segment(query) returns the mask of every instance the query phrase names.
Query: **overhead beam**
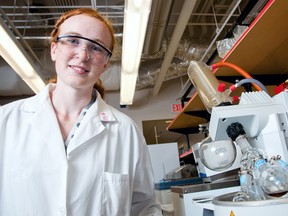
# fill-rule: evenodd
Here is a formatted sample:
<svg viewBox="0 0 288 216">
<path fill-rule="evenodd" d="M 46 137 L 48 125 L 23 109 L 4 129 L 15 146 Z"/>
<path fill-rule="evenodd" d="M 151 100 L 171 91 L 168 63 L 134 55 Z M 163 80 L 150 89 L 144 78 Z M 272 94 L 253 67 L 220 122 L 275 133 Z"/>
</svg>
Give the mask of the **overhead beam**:
<svg viewBox="0 0 288 216">
<path fill-rule="evenodd" d="M 171 38 L 171 40 L 167 48 L 160 71 L 153 90 L 153 95 L 158 95 L 159 92 L 171 63 L 176 52 L 178 46 L 183 34 L 191 15 L 197 0 L 185 0 L 182 7 L 178 20 Z"/>
</svg>

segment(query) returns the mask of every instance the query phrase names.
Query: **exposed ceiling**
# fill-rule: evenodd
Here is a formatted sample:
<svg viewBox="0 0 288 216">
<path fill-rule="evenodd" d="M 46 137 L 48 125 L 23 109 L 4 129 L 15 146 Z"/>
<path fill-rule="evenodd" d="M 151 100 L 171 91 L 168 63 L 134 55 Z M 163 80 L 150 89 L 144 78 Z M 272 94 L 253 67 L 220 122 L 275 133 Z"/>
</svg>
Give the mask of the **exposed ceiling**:
<svg viewBox="0 0 288 216">
<path fill-rule="evenodd" d="M 257 14 L 257 10 L 251 8 L 261 7 L 261 0 L 198 0 L 194 6 L 187 22 L 181 20 L 194 0 L 153 0 L 145 41 L 137 85 L 136 89 L 140 89 L 149 87 L 154 88 L 153 93 L 156 94 L 161 90 L 162 83 L 168 80 L 183 77 L 186 79 L 188 65 L 191 60 L 211 61 L 219 60 L 215 53 L 216 41 L 224 38 L 230 35 L 236 24 L 240 24 L 249 25 L 253 19 Z M 109 17 L 114 26 L 119 45 L 114 54 L 111 62 L 111 66 L 102 78 L 107 91 L 120 91 L 120 79 L 121 45 L 123 33 L 124 9 L 125 0 L 1 0 L 0 7 L 1 15 L 39 69 L 39 73 L 45 80 L 49 80 L 55 73 L 53 64 L 50 59 L 50 47 L 48 42 L 49 36 L 55 22 L 63 12 L 74 8 L 85 7 L 91 7 L 95 8 L 103 14 Z M 0 61 L 0 97 L 15 96 L 25 96 L 33 93 L 15 73 L 11 73 L 11 69 L 2 58 Z M 237 23 L 239 17 L 245 15 L 241 23 Z M 176 50 L 170 49 L 171 44 L 177 45 Z M 167 55 L 172 55 L 172 61 L 167 61 Z"/>
<path fill-rule="evenodd" d="M 178 21 L 184 13 L 187 13 L 187 5 L 192 5 L 193 0 L 153 0 L 143 53 L 137 86 L 137 89 L 154 86 L 158 80 L 158 90 L 153 92 L 156 94 L 159 92 L 162 82 L 186 75 L 186 70 L 190 61 L 194 59 L 207 61 L 215 49 L 215 39 L 219 40 L 224 38 L 234 24 L 236 20 L 248 4 L 249 0 L 198 0 L 193 8 L 193 11 L 187 23 Z M 125 0 L 119 0 L 13 0 L 2 0 L 0 4 L 2 17 L 10 27 L 32 59 L 39 67 L 39 72 L 43 78 L 47 80 L 55 74 L 53 63 L 50 60 L 50 51 L 48 39 L 55 22 L 63 12 L 74 8 L 85 7 L 93 7 L 110 18 L 114 26 L 119 45 L 113 56 L 111 66 L 102 78 L 107 90 L 119 90 L 121 51 L 121 45 L 123 33 L 124 8 Z M 0 95 L 20 95 L 23 86 L 15 83 L 17 89 L 13 88 L 8 91 L 2 88 L 2 82 L 0 88 Z M 177 49 L 173 53 L 172 61 L 164 61 L 167 54 L 170 43 L 178 43 Z M 159 73 L 164 73 L 164 78 L 160 80 Z M 2 60 L 0 65 L 1 69 L 5 64 Z M 163 68 L 167 68 L 167 71 L 159 71 Z M 27 89 L 22 91 L 27 94 Z M 111 79 L 111 73 L 113 73 L 113 79 Z M 173 31 L 177 29 L 178 32 Z"/>
</svg>

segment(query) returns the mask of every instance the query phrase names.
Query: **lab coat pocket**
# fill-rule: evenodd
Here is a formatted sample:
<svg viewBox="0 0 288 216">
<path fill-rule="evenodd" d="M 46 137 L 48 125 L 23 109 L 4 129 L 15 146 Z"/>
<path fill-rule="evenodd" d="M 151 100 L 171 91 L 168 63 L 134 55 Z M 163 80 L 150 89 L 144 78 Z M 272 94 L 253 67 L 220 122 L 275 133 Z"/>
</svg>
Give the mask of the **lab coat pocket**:
<svg viewBox="0 0 288 216">
<path fill-rule="evenodd" d="M 104 185 L 103 202 L 103 215 L 108 216 L 108 215 L 119 216 L 128 216 L 130 215 L 130 211 L 131 195 L 130 190 L 129 175 L 127 174 L 122 174 L 110 173 L 106 172 L 105 171 L 103 180 L 104 182 L 103 187 Z"/>
</svg>

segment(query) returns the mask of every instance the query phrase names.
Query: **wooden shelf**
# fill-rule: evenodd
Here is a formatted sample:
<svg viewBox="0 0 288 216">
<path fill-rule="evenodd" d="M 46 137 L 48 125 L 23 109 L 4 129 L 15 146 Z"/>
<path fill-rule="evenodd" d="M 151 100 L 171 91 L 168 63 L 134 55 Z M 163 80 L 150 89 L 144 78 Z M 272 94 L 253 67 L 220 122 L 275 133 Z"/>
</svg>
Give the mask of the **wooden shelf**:
<svg viewBox="0 0 288 216">
<path fill-rule="evenodd" d="M 288 67 L 287 53 L 288 49 L 288 29 L 285 23 L 288 18 L 288 1 L 284 0 L 274 0 L 268 2 L 266 6 L 242 36 L 233 47 L 223 60 L 237 65 L 249 72 L 251 76 L 255 75 L 270 74 L 276 74 L 287 73 Z M 229 76 L 238 75 L 236 72 L 228 68 L 218 68 L 215 74 L 217 76 Z"/>
<path fill-rule="evenodd" d="M 263 75 L 272 75 L 276 78 L 283 78 L 282 83 L 288 78 L 288 29 L 285 23 L 288 18 L 288 0 L 270 0 L 260 14 L 256 18 L 247 30 L 243 34 L 233 47 L 227 54 L 222 61 L 230 62 L 237 65 L 246 71 L 252 76 Z M 196 127 L 203 123 L 207 123 L 207 119 L 187 114 L 185 113 L 192 111 L 206 110 L 196 91 L 192 96 L 185 106 L 182 110 L 167 127 L 167 130 L 174 131 Z M 215 71 L 215 76 L 240 76 L 237 72 L 229 68 L 221 67 Z M 273 93 L 273 88 L 280 83 L 275 82 L 275 86 L 269 86 L 269 93 Z"/>
</svg>

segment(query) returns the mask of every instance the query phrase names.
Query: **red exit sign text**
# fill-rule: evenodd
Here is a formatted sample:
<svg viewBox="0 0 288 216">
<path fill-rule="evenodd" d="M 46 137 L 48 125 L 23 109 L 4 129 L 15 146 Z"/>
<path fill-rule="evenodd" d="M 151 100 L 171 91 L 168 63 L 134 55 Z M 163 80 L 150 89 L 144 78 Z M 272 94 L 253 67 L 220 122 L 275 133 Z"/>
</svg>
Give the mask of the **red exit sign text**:
<svg viewBox="0 0 288 216">
<path fill-rule="evenodd" d="M 183 105 L 179 104 L 173 103 L 175 104 L 171 104 L 171 106 L 172 112 L 176 113 L 181 111 L 182 110 L 182 106 Z"/>
</svg>

